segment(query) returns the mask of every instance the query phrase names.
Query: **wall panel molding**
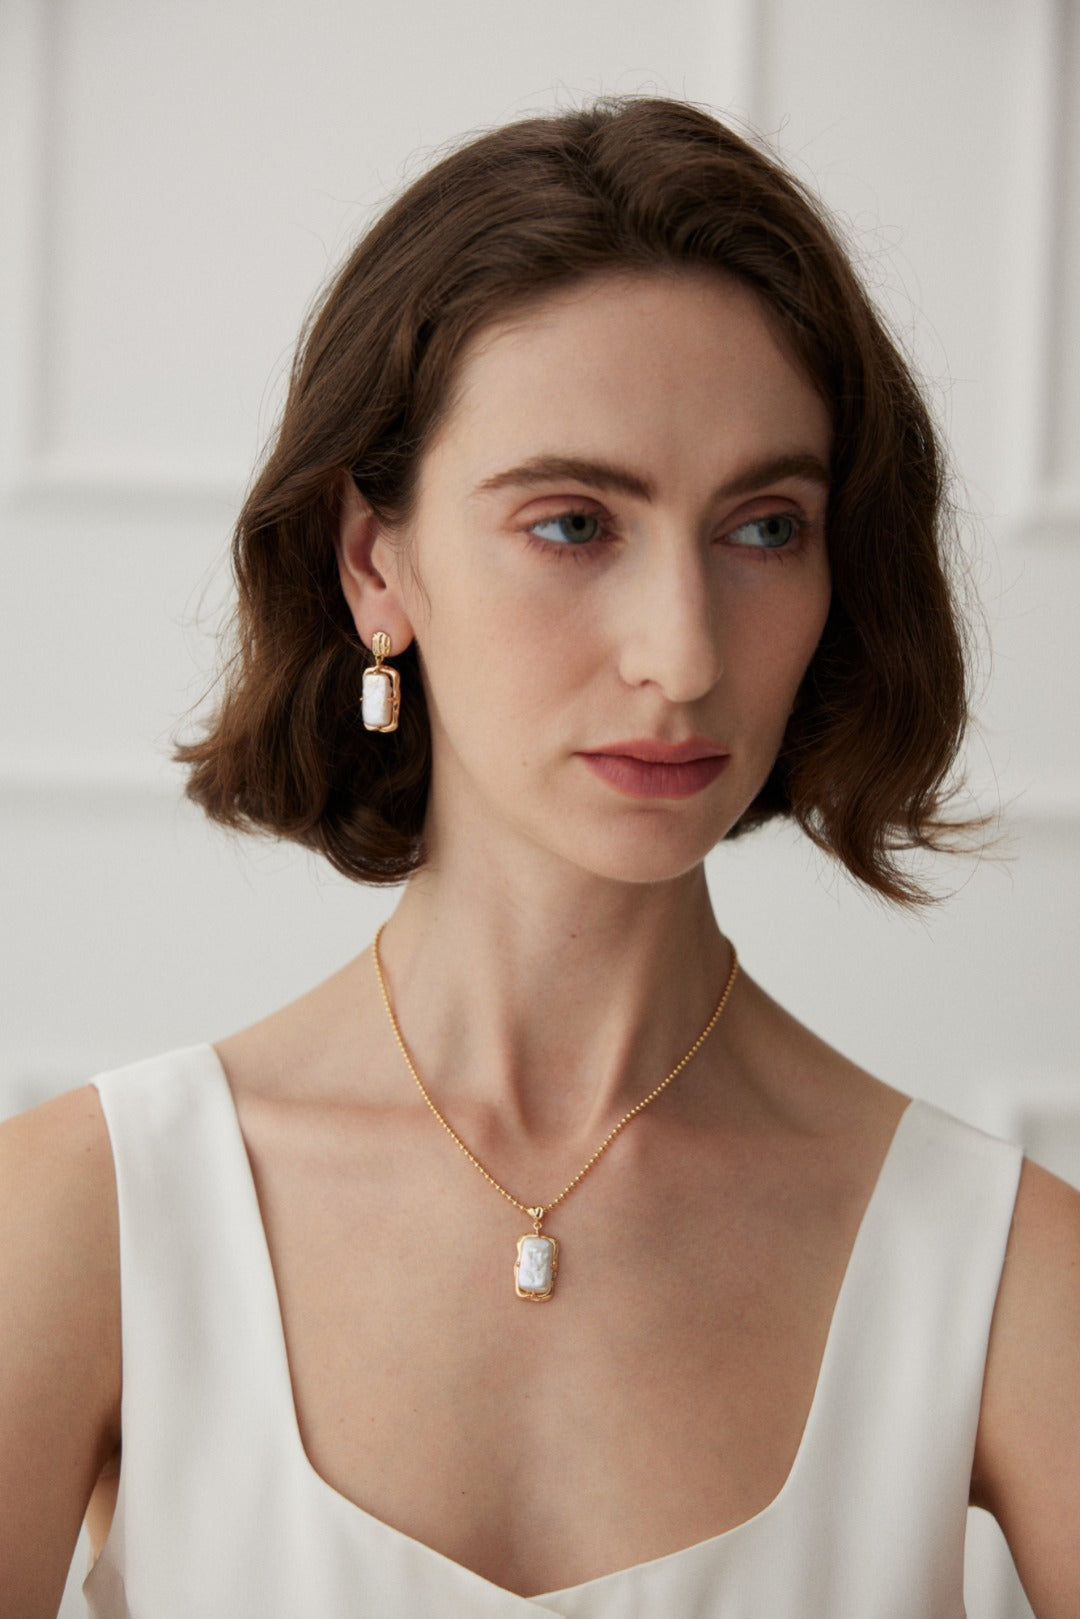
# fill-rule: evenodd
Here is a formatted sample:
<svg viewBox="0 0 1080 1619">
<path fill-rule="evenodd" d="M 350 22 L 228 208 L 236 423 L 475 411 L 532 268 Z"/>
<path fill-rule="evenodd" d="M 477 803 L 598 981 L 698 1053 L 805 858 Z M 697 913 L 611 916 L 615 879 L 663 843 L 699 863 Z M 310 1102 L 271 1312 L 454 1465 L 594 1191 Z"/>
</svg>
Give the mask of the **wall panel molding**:
<svg viewBox="0 0 1080 1619">
<path fill-rule="evenodd" d="M 734 89 L 718 109 L 722 113 L 729 109 L 735 118 L 744 122 L 756 133 L 760 132 L 765 106 L 765 82 L 769 0 L 729 0 L 723 7 L 713 4 L 703 7 L 706 17 L 716 24 L 716 46 L 723 59 Z M 728 63 L 734 63 L 732 70 L 727 68 Z"/>
<path fill-rule="evenodd" d="M 23 482 L 34 459 L 42 409 L 40 371 L 46 322 L 49 216 L 52 195 L 49 134 L 48 64 L 50 31 L 60 10 L 61 0 L 50 10 L 43 0 L 14 0 L 0 8 L 0 152 L 4 200 L 4 253 L 0 259 L 0 289 L 3 295 L 0 328 L 0 485 L 10 488 Z"/>
<path fill-rule="evenodd" d="M 181 769 L 153 756 L 119 755 L 109 758 L 78 759 L 57 755 L 20 761 L 9 759 L 0 768 L 0 808 L 25 812 L 31 809 L 83 801 L 89 809 L 111 806 L 121 810 L 137 809 L 144 805 L 178 802 L 184 797 Z"/>
<path fill-rule="evenodd" d="M 1001 813 L 1002 823 L 1007 830 L 1010 826 L 1050 831 L 1073 830 L 1080 832 L 1080 782 L 1059 781 L 1042 783 L 1011 795 L 1004 787 L 1000 787 L 1004 806 Z"/>
<path fill-rule="evenodd" d="M 1047 413 L 1045 425 L 1045 481 L 1052 490 L 1068 483 L 1080 483 L 1080 266 L 1080 7 L 1072 0 L 1057 0 L 1055 11 L 1056 54 L 1053 87 L 1052 201 L 1048 303 L 1052 325 L 1047 372 Z"/>
<path fill-rule="evenodd" d="M 224 463 L 214 466 L 206 462 L 177 460 L 167 462 L 138 456 L 106 461 L 44 453 L 27 457 L 8 488 L 4 502 L 9 511 L 36 515 L 69 508 L 75 502 L 81 510 L 102 511 L 148 505 L 186 515 L 206 513 L 218 520 L 225 510 L 232 520 L 240 508 L 250 474 L 250 467 Z"/>
<path fill-rule="evenodd" d="M 1080 541 L 1080 269 L 1080 9 L 1070 0 L 1033 0 L 1028 15 L 1035 42 L 1035 70 L 1029 77 L 1027 122 L 1031 132 L 1024 144 L 1028 183 L 1016 198 L 1013 238 L 1023 244 L 1023 272 L 1013 319 L 1021 373 L 1027 372 L 1018 417 L 1027 440 L 1024 446 L 1024 487 L 1010 530 L 1024 543 Z"/>
<path fill-rule="evenodd" d="M 6 313 L 0 333 L 0 506 L 37 512 L 74 499 L 104 506 L 130 498 L 158 500 L 196 510 L 226 501 L 236 508 L 251 470 L 250 460 L 165 459 L 137 453 L 89 458 L 73 452 L 55 437 L 53 404 L 59 356 L 51 338 L 56 327 L 57 269 L 61 261 L 58 212 L 60 204 L 58 143 L 63 129 L 61 76 L 69 14 L 68 0 L 14 0 L 0 8 L 0 137 L 4 143 L 2 176 L 5 199 L 5 263 L 0 280 Z"/>
<path fill-rule="evenodd" d="M 1035 498 L 1006 525 L 1008 531 L 1023 542 L 1032 545 L 1077 545 L 1080 541 L 1080 487 L 1072 486 L 1053 487 L 1047 486 L 1036 492 Z"/>
<path fill-rule="evenodd" d="M 64 357 L 54 348 L 61 235 L 60 143 L 64 138 L 65 55 L 73 29 L 71 0 L 13 0 L 4 9 L 1 92 L 7 92 L 9 121 L 19 137 L 11 146 L 15 206 L 8 214 L 9 242 L 18 266 L 5 290 L 10 317 L 8 378 L 4 411 L 12 430 L 1 435 L 8 447 L 8 461 L 0 460 L 0 503 L 38 511 L 70 498 L 105 503 L 134 496 L 199 507 L 227 500 L 236 504 L 250 474 L 252 457 L 220 461 L 198 458 L 161 459 L 135 451 L 87 458 L 57 437 L 55 405 L 57 369 Z M 713 56 L 724 64 L 722 101 L 753 126 L 760 120 L 764 23 L 755 0 L 726 0 L 726 4 L 701 8 L 701 28 Z"/>
</svg>

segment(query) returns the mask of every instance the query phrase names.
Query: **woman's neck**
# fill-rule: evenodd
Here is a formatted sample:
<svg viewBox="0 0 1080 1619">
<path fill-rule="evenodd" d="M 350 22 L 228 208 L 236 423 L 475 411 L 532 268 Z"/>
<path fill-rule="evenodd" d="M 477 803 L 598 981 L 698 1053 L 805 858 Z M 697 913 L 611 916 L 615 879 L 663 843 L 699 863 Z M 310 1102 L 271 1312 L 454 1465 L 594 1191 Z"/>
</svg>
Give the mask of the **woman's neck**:
<svg viewBox="0 0 1080 1619">
<path fill-rule="evenodd" d="M 523 1140 L 591 1142 L 660 1082 L 696 1039 L 715 1008 L 729 967 L 730 951 L 716 924 L 702 866 L 663 884 L 619 884 L 579 872 L 555 883 L 518 866 L 512 880 L 487 865 L 482 880 L 462 861 L 458 867 L 428 869 L 410 884 L 381 939 L 380 952 L 392 1005 L 418 1071 L 441 1104 L 497 1113 L 502 1128 Z"/>
</svg>

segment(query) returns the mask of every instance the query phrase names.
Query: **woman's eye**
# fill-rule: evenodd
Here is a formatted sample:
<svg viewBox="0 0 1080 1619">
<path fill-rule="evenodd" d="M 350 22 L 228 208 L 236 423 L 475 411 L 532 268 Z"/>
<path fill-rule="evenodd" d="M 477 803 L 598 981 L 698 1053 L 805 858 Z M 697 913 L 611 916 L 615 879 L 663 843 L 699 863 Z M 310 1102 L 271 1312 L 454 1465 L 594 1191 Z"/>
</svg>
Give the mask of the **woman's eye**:
<svg viewBox="0 0 1080 1619">
<path fill-rule="evenodd" d="M 577 511 L 571 511 L 537 521 L 529 526 L 529 531 L 541 539 L 565 546 L 585 545 L 597 538 L 602 530 L 602 524 L 598 515 Z M 543 533 L 544 529 L 556 531 L 552 533 Z"/>
<path fill-rule="evenodd" d="M 729 533 L 728 538 L 739 545 L 764 549 L 781 549 L 787 547 L 798 537 L 799 525 L 798 520 L 792 516 L 784 514 L 774 514 L 743 523 Z"/>
</svg>

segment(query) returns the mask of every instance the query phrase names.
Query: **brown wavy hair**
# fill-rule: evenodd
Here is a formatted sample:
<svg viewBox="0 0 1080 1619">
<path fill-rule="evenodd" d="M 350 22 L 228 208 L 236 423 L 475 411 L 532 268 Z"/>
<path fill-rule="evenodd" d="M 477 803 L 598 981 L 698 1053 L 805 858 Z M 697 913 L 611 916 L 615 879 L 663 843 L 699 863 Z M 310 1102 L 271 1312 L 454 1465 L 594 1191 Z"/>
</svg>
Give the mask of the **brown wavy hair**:
<svg viewBox="0 0 1080 1619">
<path fill-rule="evenodd" d="M 401 725 L 394 734 L 367 733 L 358 721 L 362 672 L 368 663 L 340 588 L 335 542 L 344 471 L 393 534 L 410 521 L 424 448 L 446 415 L 463 346 L 480 328 L 585 277 L 609 271 L 707 267 L 738 278 L 757 292 L 833 413 L 834 445 L 827 539 L 832 578 L 832 604 L 770 776 L 728 837 L 786 815 L 874 892 L 908 905 L 931 898 L 897 859 L 907 850 L 948 848 L 980 822 L 946 819 L 955 763 L 968 718 L 969 676 L 941 444 L 912 372 L 875 310 L 820 204 L 770 156 L 694 105 L 658 98 L 604 98 L 583 109 L 523 120 L 482 134 L 445 156 L 398 197 L 365 235 L 323 296 L 300 339 L 280 428 L 237 521 L 232 546 L 238 601 L 219 702 L 198 738 L 177 746 L 174 757 L 189 767 L 187 795 L 220 824 L 282 836 L 321 852 L 346 876 L 369 883 L 399 883 L 422 865 L 430 769 L 430 731 L 415 644 L 395 660 L 402 679 Z"/>
</svg>

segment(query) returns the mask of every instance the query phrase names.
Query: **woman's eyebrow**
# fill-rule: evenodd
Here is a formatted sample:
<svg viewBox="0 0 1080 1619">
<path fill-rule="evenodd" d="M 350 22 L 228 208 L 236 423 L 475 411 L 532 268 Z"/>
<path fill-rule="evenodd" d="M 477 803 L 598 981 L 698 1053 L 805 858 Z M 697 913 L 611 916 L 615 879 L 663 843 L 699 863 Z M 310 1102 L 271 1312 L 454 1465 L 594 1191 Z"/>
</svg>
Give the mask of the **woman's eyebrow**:
<svg viewBox="0 0 1080 1619">
<path fill-rule="evenodd" d="M 528 488 L 565 480 L 589 484 L 598 489 L 627 495 L 649 502 L 655 499 L 655 488 L 651 482 L 635 472 L 606 461 L 557 455 L 541 455 L 483 480 L 473 491 L 473 498 L 509 487 Z M 791 478 L 817 483 L 827 489 L 831 481 L 828 467 L 818 456 L 807 452 L 791 452 L 774 456 L 745 468 L 713 492 L 713 500 L 727 499 L 747 494 L 765 484 Z"/>
</svg>

